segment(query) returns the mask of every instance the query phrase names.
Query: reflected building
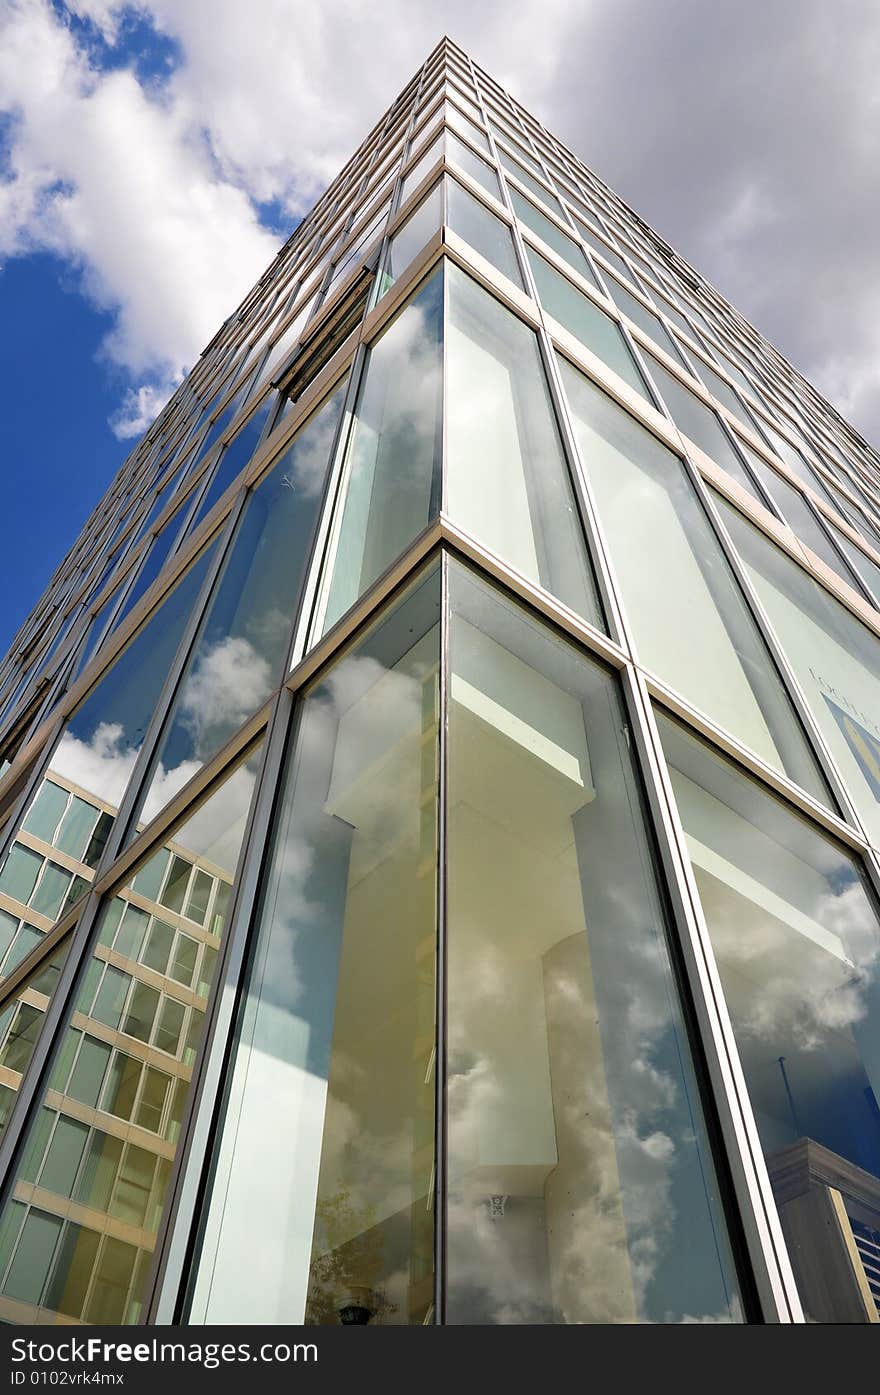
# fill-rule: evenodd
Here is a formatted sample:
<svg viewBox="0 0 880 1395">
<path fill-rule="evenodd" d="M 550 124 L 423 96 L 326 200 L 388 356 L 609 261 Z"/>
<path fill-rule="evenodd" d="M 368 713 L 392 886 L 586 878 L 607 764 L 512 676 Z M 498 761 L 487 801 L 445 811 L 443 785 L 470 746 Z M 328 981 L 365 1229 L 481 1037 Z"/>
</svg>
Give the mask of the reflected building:
<svg viewBox="0 0 880 1395">
<path fill-rule="evenodd" d="M 373 1325 L 879 1321 L 880 1289 L 880 457 L 721 295 L 459 47 L 443 39 L 222 328 L 123 466 L 0 667 L 0 1320 L 10 1323 Z"/>
</svg>

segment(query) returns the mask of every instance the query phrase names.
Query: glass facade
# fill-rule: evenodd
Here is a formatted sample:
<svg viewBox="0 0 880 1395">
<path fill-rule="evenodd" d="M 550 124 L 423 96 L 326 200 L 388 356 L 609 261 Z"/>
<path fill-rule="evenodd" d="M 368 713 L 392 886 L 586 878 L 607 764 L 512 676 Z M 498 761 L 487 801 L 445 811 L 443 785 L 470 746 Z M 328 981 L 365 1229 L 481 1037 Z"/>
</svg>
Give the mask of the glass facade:
<svg viewBox="0 0 880 1395">
<path fill-rule="evenodd" d="M 601 181 L 457 47 L 444 39 L 322 196 L 128 457 L 0 666 L 0 1316 L 3 1323 L 352 1325 L 876 1322 L 880 1317 L 880 702 L 880 457 L 736 311 Z"/>
</svg>

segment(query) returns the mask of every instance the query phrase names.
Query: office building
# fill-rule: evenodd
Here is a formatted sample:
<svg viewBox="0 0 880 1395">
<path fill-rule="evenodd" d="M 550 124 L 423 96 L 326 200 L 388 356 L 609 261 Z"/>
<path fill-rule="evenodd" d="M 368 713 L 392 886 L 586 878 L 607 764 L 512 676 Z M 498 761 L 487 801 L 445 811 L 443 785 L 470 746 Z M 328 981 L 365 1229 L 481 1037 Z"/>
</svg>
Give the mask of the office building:
<svg viewBox="0 0 880 1395">
<path fill-rule="evenodd" d="M 880 1288 L 880 464 L 876 452 L 699 273 L 456 45 L 444 39 L 367 137 L 132 451 L 0 666 L 0 1105 L 0 1320 L 10 1323 L 350 1324 L 877 1321 Z"/>
</svg>

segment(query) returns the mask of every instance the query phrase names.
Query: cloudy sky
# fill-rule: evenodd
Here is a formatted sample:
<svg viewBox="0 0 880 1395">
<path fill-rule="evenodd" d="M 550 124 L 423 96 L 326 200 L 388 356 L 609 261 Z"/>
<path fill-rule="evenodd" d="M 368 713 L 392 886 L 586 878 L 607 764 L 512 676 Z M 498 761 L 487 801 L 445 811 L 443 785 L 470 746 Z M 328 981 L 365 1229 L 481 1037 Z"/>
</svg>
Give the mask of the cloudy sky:
<svg viewBox="0 0 880 1395">
<path fill-rule="evenodd" d="M 5 489 L 5 584 L 0 605 L 1 652 L 136 437 L 295 224 L 445 31 L 604 178 L 714 283 L 873 441 L 880 440 L 880 282 L 877 247 L 880 12 L 875 0 L 520 0 L 446 0 L 321 0 L 136 0 L 0 0 L 0 312 L 5 329 L 0 356 L 0 448 Z"/>
</svg>

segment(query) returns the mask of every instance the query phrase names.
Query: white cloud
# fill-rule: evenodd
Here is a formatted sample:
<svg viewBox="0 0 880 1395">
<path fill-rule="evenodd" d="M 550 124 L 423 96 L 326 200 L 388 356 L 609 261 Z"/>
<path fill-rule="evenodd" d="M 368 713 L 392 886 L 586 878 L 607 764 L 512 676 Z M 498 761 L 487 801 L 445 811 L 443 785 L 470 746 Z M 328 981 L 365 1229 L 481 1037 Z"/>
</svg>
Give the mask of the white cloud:
<svg viewBox="0 0 880 1395">
<path fill-rule="evenodd" d="M 583 157 L 726 293 L 866 431 L 880 425 L 880 297 L 876 291 L 875 81 L 880 21 L 871 0 L 843 0 L 844 23 L 817 0 L 802 0 L 793 25 L 789 6 L 765 3 L 708 10 L 702 0 L 651 6 L 640 0 L 528 0 L 512 12 L 508 4 L 386 0 L 379 31 L 374 10 L 338 0 L 306 8 L 281 0 L 80 0 L 4 0 L 0 7 L 0 115 L 12 116 L 0 189 L 0 257 L 48 248 L 78 270 L 84 292 L 115 319 L 104 352 L 122 375 L 124 400 L 111 425 L 121 438 L 137 434 L 270 259 L 279 239 L 259 223 L 259 201 L 271 200 L 292 225 L 345 161 L 445 30 Z M 135 57 L 120 68 L 133 16 L 172 42 L 175 58 L 167 73 L 137 77 Z"/>
<path fill-rule="evenodd" d="M 100 722 L 87 743 L 67 730 L 65 731 L 51 761 L 51 768 L 87 791 L 99 794 L 101 798 L 118 808 L 126 788 L 140 748 L 126 744 L 123 724 Z"/>
<path fill-rule="evenodd" d="M 0 18 L 0 90 L 3 108 L 13 118 L 8 138 L 7 178 L 0 186 L 0 254 L 46 248 L 72 263 L 81 273 L 83 289 L 96 305 L 114 314 L 114 326 L 104 345 L 105 355 L 134 381 L 115 427 L 123 435 L 143 426 L 150 409 L 157 409 L 170 384 L 182 374 L 276 251 L 276 239 L 262 228 L 246 193 L 221 176 L 195 115 L 163 94 L 147 90 L 129 70 L 99 72 L 43 0 L 9 0 Z M 108 23 L 113 7 L 104 6 Z"/>
<path fill-rule="evenodd" d="M 120 406 L 110 420 L 111 428 L 119 440 L 139 438 L 159 413 L 173 392 L 179 380 L 170 374 L 165 382 L 147 383 L 127 390 Z"/>
</svg>

